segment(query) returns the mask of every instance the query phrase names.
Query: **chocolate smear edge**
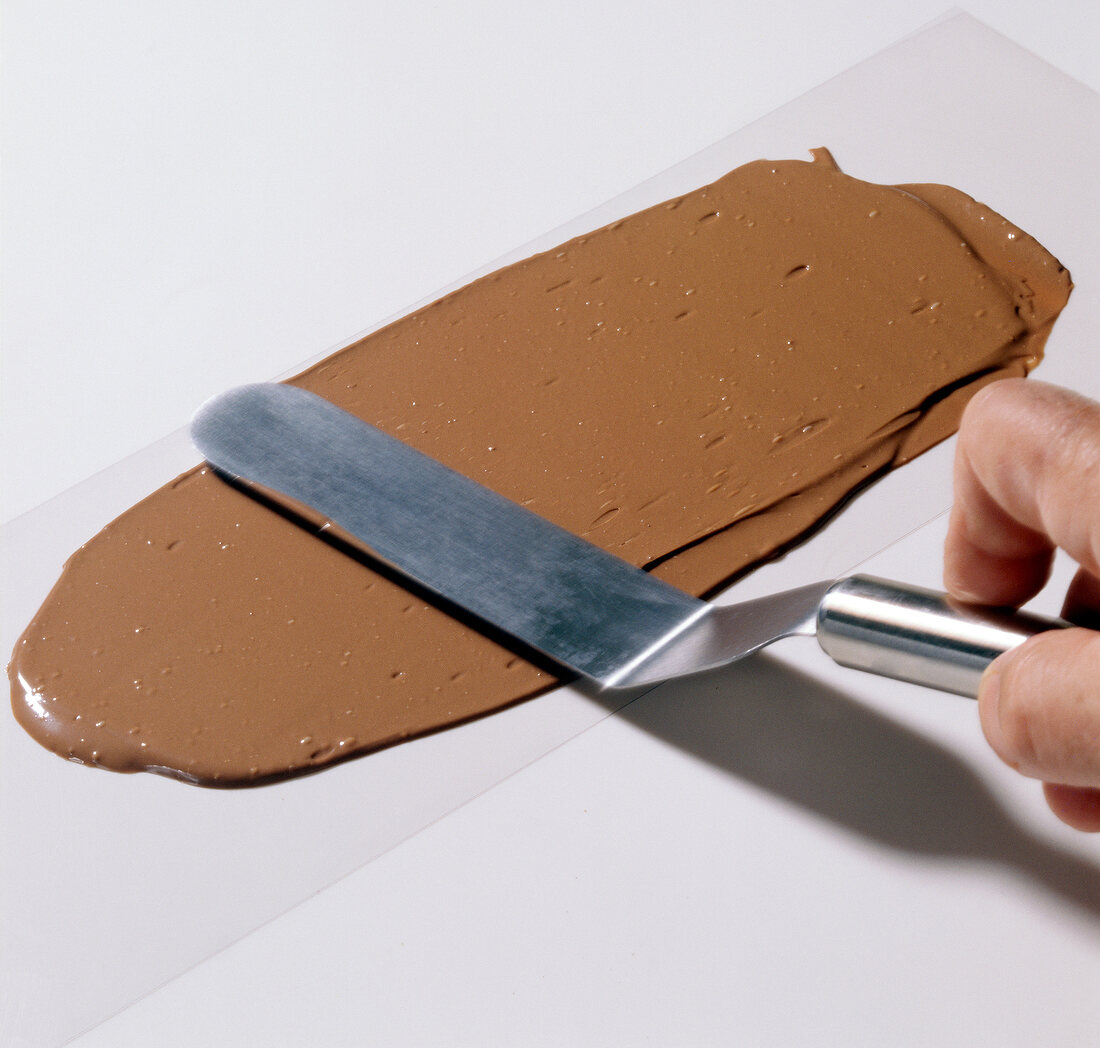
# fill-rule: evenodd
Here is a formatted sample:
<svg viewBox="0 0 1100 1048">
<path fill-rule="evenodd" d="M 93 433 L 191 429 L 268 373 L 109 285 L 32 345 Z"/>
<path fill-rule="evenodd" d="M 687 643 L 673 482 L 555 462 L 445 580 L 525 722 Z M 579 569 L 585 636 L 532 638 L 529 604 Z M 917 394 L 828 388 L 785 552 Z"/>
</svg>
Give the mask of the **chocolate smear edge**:
<svg viewBox="0 0 1100 1048">
<path fill-rule="evenodd" d="M 1031 237 L 957 190 L 941 186 L 879 187 L 842 175 L 825 151 L 813 161 L 756 161 L 702 187 L 482 278 L 346 348 L 291 379 L 575 532 L 697 594 L 710 594 L 819 529 L 852 494 L 951 434 L 969 396 L 988 381 L 1032 370 L 1071 287 L 1067 271 Z M 9 666 L 14 714 L 34 738 L 63 757 L 120 771 L 150 770 L 204 785 L 248 785 L 310 771 L 499 710 L 553 686 L 554 676 L 379 572 L 337 540 L 318 542 L 316 528 L 263 505 L 198 466 L 135 505 L 77 551 L 18 643 Z"/>
</svg>

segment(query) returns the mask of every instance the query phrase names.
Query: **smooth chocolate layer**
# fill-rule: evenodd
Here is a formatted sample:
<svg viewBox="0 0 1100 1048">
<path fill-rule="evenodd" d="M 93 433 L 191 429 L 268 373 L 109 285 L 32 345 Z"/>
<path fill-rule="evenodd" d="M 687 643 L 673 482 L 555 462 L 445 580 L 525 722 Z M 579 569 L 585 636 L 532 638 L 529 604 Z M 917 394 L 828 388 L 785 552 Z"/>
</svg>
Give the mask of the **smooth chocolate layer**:
<svg viewBox="0 0 1100 1048">
<path fill-rule="evenodd" d="M 965 400 L 985 382 L 1030 371 L 1071 288 L 1068 272 L 1031 237 L 956 190 L 941 186 L 883 187 L 849 178 L 820 150 L 812 162 L 755 162 L 699 189 L 483 278 L 335 354 L 293 380 L 574 532 L 696 594 L 708 594 L 804 535 L 868 479 L 913 457 L 955 430 Z M 500 709 L 553 683 L 532 665 L 199 466 L 132 508 L 76 552 L 17 646 L 9 668 L 16 717 L 37 740 L 64 757 L 121 771 L 154 770 L 206 785 L 244 784 L 313 768 Z"/>
</svg>

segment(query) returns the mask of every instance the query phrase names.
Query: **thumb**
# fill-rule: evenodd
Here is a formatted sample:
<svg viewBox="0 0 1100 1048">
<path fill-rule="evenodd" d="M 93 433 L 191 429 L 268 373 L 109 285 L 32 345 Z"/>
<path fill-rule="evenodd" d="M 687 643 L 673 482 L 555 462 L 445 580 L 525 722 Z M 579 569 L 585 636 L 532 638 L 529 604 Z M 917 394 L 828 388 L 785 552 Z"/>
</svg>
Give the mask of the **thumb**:
<svg viewBox="0 0 1100 1048">
<path fill-rule="evenodd" d="M 1043 632 L 995 660 L 982 679 L 979 695 L 979 710 L 983 730 L 994 751 L 1011 766 L 1026 775 L 1066 787 L 1100 790 L 1100 632 L 1079 628 Z"/>
<path fill-rule="evenodd" d="M 1100 788 L 1077 787 L 1051 783 L 1044 783 L 1044 792 L 1049 807 L 1063 822 L 1080 831 L 1100 833 Z"/>
</svg>

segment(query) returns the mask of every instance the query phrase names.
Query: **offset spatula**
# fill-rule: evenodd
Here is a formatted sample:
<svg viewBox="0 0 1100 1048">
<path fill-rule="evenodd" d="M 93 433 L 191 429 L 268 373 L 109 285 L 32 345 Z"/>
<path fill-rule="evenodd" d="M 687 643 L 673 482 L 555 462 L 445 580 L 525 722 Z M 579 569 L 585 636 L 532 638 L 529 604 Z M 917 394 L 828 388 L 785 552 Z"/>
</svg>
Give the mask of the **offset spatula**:
<svg viewBox="0 0 1100 1048">
<path fill-rule="evenodd" d="M 995 657 L 1040 631 L 1066 624 L 1057 621 L 957 604 L 942 594 L 864 575 L 823 582 L 735 605 L 721 606 L 698 600 L 568 532 L 413 449 L 311 393 L 282 383 L 238 387 L 204 404 L 191 425 L 194 442 L 213 467 L 231 477 L 278 492 L 308 506 L 359 540 L 380 560 L 416 582 L 577 673 L 610 688 L 632 687 L 700 671 L 737 660 L 776 640 L 790 635 L 815 635 L 822 648 L 839 664 L 964 695 L 975 696 L 982 671 Z"/>
</svg>

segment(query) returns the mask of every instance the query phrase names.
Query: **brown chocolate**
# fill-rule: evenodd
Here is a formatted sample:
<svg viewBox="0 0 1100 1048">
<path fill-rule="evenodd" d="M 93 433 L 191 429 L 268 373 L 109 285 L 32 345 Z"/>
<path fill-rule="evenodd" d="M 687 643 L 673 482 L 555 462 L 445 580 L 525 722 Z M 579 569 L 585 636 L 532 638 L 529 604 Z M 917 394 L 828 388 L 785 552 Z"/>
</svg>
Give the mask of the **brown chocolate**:
<svg viewBox="0 0 1100 1048">
<path fill-rule="evenodd" d="M 848 177 L 820 150 L 813 163 L 756 161 L 704 187 L 478 280 L 328 358 L 292 380 L 580 535 L 696 594 L 708 594 L 805 534 L 868 479 L 902 463 L 953 432 L 966 399 L 988 380 L 1029 372 L 1070 289 L 1069 274 L 1033 239 L 960 192 L 943 186 L 880 187 Z M 64 757 L 121 771 L 151 770 L 214 786 L 260 781 L 363 753 L 501 708 L 552 684 L 537 668 L 199 467 L 129 510 L 78 551 L 17 645 L 9 670 L 15 715 L 36 739 Z"/>
</svg>

